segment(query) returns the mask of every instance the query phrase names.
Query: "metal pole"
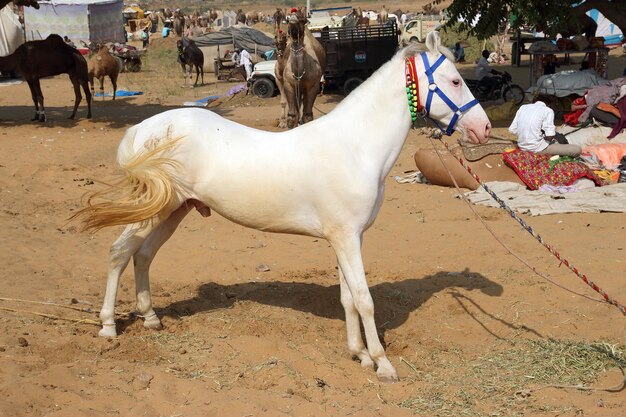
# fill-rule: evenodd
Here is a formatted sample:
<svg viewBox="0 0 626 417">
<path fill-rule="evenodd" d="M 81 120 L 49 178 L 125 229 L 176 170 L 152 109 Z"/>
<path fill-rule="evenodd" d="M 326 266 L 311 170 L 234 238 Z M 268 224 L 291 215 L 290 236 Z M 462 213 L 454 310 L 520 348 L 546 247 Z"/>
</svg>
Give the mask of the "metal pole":
<svg viewBox="0 0 626 417">
<path fill-rule="evenodd" d="M 307 16 L 308 17 L 310 17 L 311 16 L 310 1 L 311 0 L 307 0 L 306 4 Z"/>
</svg>

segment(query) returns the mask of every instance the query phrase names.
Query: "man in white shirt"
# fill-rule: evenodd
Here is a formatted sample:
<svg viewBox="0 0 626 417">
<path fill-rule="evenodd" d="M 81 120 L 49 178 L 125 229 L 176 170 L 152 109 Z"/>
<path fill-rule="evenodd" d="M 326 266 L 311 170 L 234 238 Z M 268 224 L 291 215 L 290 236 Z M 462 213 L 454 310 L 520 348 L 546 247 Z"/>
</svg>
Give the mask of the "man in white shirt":
<svg viewBox="0 0 626 417">
<path fill-rule="evenodd" d="M 574 157 L 580 155 L 582 148 L 577 145 L 568 144 L 564 135 L 556 132 L 554 121 L 554 111 L 546 105 L 547 98 L 543 96 L 537 96 L 531 104 L 522 105 L 517 112 L 513 121 L 509 128 L 509 132 L 518 135 L 518 147 L 523 150 L 543 154 L 570 156 Z"/>
<path fill-rule="evenodd" d="M 491 75 L 498 75 L 502 73 L 491 68 L 488 62 L 488 60 L 490 53 L 487 49 L 482 51 L 482 56 L 479 60 L 476 69 L 476 79 L 488 88 L 487 96 L 490 97 L 494 89 L 497 84 L 497 80 Z"/>
<path fill-rule="evenodd" d="M 241 49 L 239 55 L 239 65 L 240 65 L 244 66 L 246 73 L 246 80 L 250 79 L 252 72 L 253 67 L 252 62 L 251 56 L 247 50 L 243 49 Z"/>
</svg>

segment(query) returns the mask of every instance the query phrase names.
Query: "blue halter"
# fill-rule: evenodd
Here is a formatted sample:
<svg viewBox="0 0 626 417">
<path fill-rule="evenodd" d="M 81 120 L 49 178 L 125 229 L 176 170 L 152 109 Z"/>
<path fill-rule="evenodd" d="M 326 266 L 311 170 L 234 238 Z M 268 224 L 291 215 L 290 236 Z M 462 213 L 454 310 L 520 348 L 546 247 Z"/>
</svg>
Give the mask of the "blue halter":
<svg viewBox="0 0 626 417">
<path fill-rule="evenodd" d="M 435 83 L 433 75 L 436 70 L 446 58 L 442 53 L 431 67 L 426 52 L 422 52 L 421 55 L 427 77 L 429 82 L 427 99 L 424 107 L 426 112 L 426 116 L 433 121 L 436 126 L 449 137 L 455 130 L 454 128 L 462 114 L 480 102 L 476 99 L 474 99 L 464 105 L 459 107 L 447 97 L 443 91 Z M 437 121 L 433 119 L 429 116 L 432 99 L 435 93 L 443 100 L 454 113 L 454 114 L 446 130 L 444 130 Z"/>
</svg>

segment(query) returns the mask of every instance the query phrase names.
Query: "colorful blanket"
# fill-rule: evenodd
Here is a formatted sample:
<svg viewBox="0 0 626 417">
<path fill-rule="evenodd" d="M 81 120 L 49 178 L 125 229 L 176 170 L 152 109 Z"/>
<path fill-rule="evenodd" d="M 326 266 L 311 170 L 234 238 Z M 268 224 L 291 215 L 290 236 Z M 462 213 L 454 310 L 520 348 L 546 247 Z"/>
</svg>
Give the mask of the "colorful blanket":
<svg viewBox="0 0 626 417">
<path fill-rule="evenodd" d="M 517 174 L 528 187 L 532 190 L 537 190 L 543 185 L 554 185 L 552 186 L 570 185 L 575 181 L 580 178 L 586 177 L 592 180 L 598 185 L 603 185 L 604 183 L 601 179 L 597 177 L 591 169 L 581 162 L 575 161 L 565 161 L 554 164 L 550 163 L 550 155 L 540 154 L 517 149 L 503 154 L 503 159 Z"/>
</svg>

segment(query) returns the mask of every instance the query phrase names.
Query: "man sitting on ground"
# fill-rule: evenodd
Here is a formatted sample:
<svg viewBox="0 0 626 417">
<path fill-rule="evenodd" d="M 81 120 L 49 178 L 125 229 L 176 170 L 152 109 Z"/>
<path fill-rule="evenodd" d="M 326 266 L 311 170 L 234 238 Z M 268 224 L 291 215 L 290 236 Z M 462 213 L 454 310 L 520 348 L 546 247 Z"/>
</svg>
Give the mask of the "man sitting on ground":
<svg viewBox="0 0 626 417">
<path fill-rule="evenodd" d="M 582 148 L 577 145 L 568 144 L 564 135 L 556 132 L 554 121 L 554 111 L 545 104 L 551 102 L 550 96 L 540 95 L 534 99 L 532 104 L 528 104 L 521 106 L 517 112 L 513 121 L 509 128 L 509 132 L 518 135 L 518 147 L 523 150 L 543 154 L 569 156 L 574 157 L 580 155 Z"/>
</svg>

